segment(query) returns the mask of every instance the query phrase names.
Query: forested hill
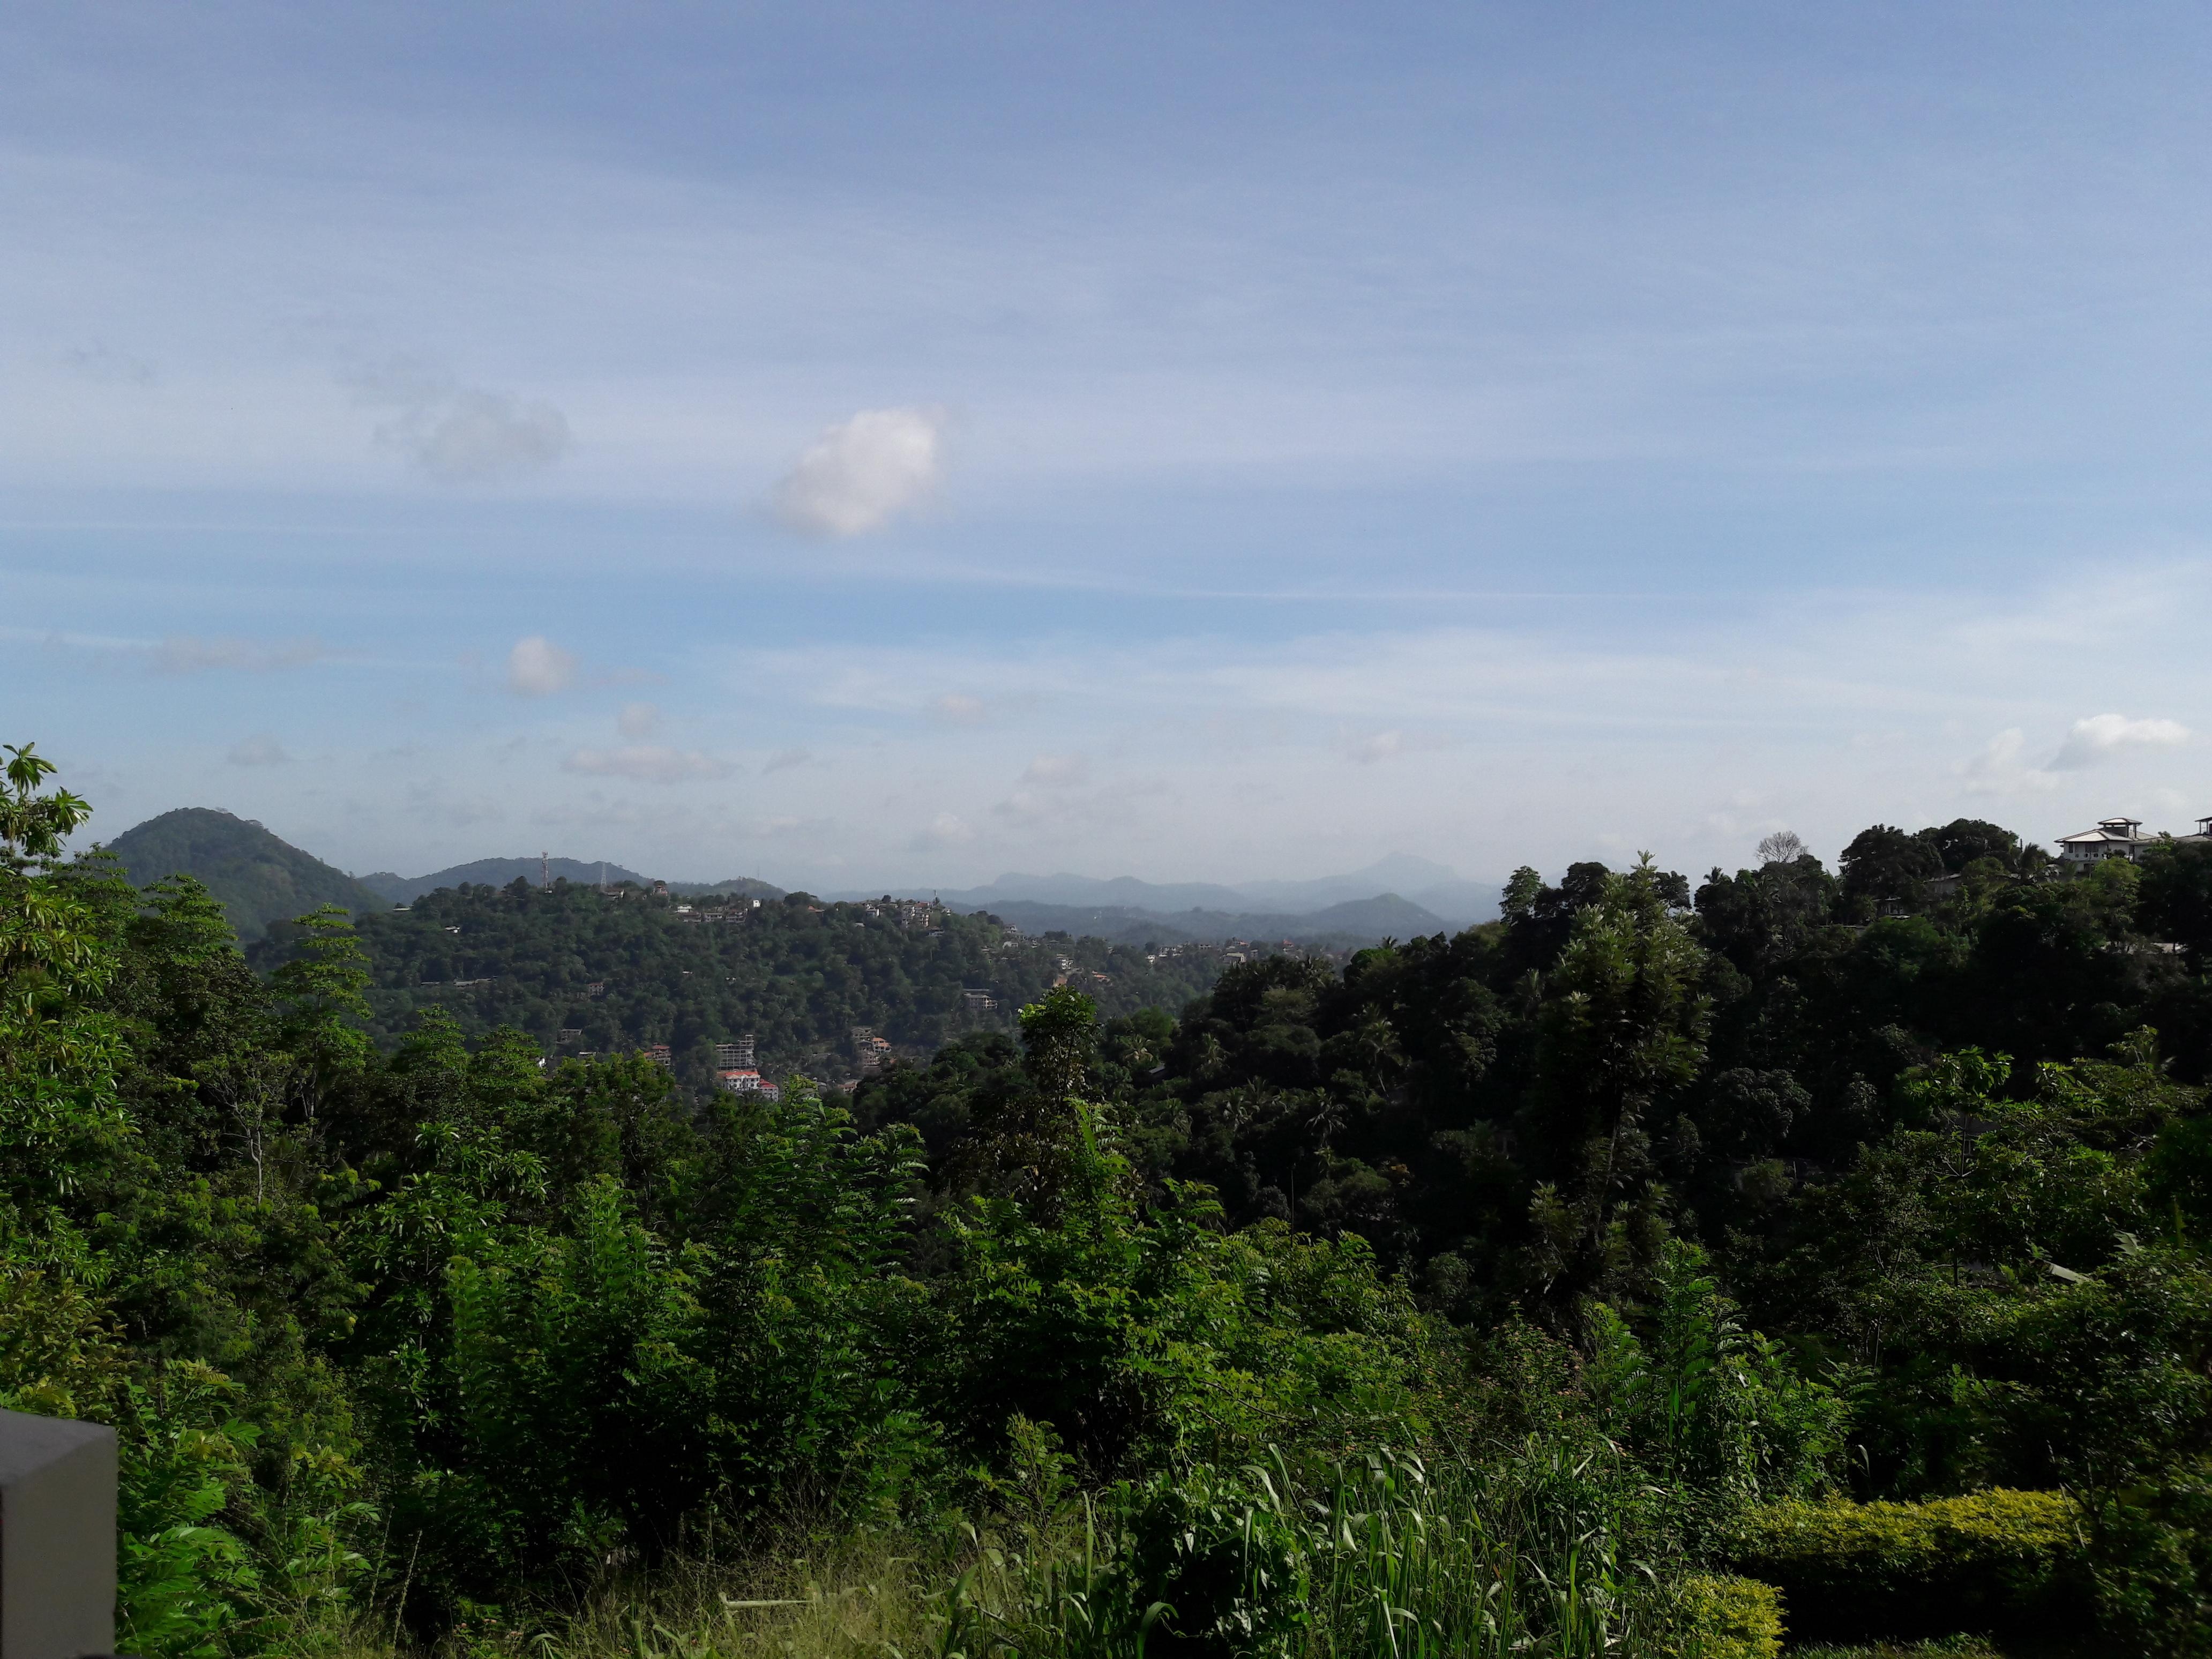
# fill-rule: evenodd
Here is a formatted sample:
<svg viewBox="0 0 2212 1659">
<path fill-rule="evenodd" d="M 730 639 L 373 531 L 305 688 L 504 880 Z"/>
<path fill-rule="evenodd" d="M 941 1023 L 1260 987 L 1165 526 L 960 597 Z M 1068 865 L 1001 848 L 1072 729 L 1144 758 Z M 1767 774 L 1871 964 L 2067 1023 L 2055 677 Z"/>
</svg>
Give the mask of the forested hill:
<svg viewBox="0 0 2212 1659">
<path fill-rule="evenodd" d="M 1340 903 L 1320 910 L 1296 914 L 1193 909 L 1171 914 L 1122 907 L 1081 906 L 1022 900 L 997 902 L 989 911 L 1030 933 L 1061 930 L 1131 944 L 1219 943 L 1234 939 L 1291 941 L 1338 951 L 1374 945 L 1387 938 L 1408 938 L 1450 931 L 1446 921 L 1419 905 L 1391 893 Z"/>
<path fill-rule="evenodd" d="M 1079 986 L 1110 1015 L 1151 1006 L 1176 1010 L 1210 984 L 1221 957 L 1206 952 L 1160 958 L 1095 939 L 1030 939 L 985 916 L 963 916 L 913 902 L 817 903 L 803 893 L 779 900 L 703 899 L 696 904 L 629 886 L 610 890 L 557 881 L 548 890 L 519 881 L 498 889 L 477 884 L 430 893 L 404 911 L 384 910 L 359 918 L 356 929 L 373 967 L 374 1035 L 388 1041 L 413 1028 L 426 1008 L 447 1009 L 472 1039 L 503 1024 L 526 1031 L 548 1050 L 608 1054 L 665 1042 L 689 1081 L 706 1083 L 714 1042 L 754 1035 L 764 1073 L 796 1069 L 831 1080 L 848 1074 L 852 1026 L 866 1025 L 901 1051 L 919 1054 L 966 1030 L 1011 1030 L 1015 1011 L 1061 979 Z"/>
<path fill-rule="evenodd" d="M 404 877 L 391 872 L 376 872 L 361 878 L 363 884 L 395 903 L 405 903 L 435 890 L 477 884 L 500 886 L 520 878 L 535 884 L 546 876 L 606 885 L 626 881 L 647 885 L 649 878 L 618 865 L 562 858 L 515 857 L 483 859 L 416 877 Z"/>
<path fill-rule="evenodd" d="M 22 750 L 0 784 L 0 1405 L 112 1424 L 120 1442 L 118 1648 L 154 1659 L 831 1654 L 880 1650 L 1233 1659 L 1462 1655 L 1774 1656 L 1781 1640 L 1885 1644 L 1996 1632 L 2012 1654 L 2203 1659 L 2212 1589 L 2211 842 L 2166 842 L 2069 878 L 1994 825 L 1868 830 L 1831 870 L 1802 855 L 1692 883 L 1652 867 L 1516 872 L 1500 922 L 1323 962 L 1286 955 L 1231 965 L 1199 997 L 1206 963 L 1020 936 L 918 902 L 701 904 L 565 886 L 441 891 L 412 910 L 316 923 L 262 976 L 196 884 L 134 890 L 107 860 L 58 855 L 88 811 Z M 757 1033 L 765 1060 L 833 1077 L 847 1023 L 871 1024 L 916 1054 L 842 1093 L 705 1092 L 626 1046 Z M 546 1064 L 564 1028 L 599 1055 Z"/>
<path fill-rule="evenodd" d="M 260 939 L 270 924 L 333 903 L 360 915 L 383 909 L 387 902 L 364 884 L 284 842 L 257 823 L 215 809 L 183 807 L 142 823 L 107 844 L 134 884 L 143 887 L 179 872 L 194 876 L 221 902 L 241 941 Z"/>
<path fill-rule="evenodd" d="M 2124 1054 L 2153 1077 L 2198 1089 L 2212 1073 L 2212 845 L 2177 842 L 2070 878 L 1997 826 L 1965 822 L 1915 835 L 1878 825 L 1855 839 L 1833 872 L 1808 854 L 1692 883 L 1677 874 L 1576 864 L 1553 885 L 1524 868 L 1508 888 L 1504 922 L 1359 952 L 1346 969 L 1286 956 L 1231 967 L 1174 1030 L 1110 1035 L 1092 1091 L 1110 1100 L 1157 1175 L 1207 1182 L 1240 1224 L 1276 1217 L 1322 1232 L 1355 1231 L 1446 1305 L 1477 1315 L 1632 1281 L 1638 1255 L 1673 1231 L 1729 1251 L 1747 1284 L 1804 1290 L 1816 1261 L 1781 1264 L 1815 1213 L 1832 1216 L 1850 1177 L 1875 1149 L 1965 1115 L 1978 1122 L 2054 1087 L 2039 1067 Z M 966 1123 L 989 1121 L 1018 1054 L 969 1043 L 865 1085 L 855 1106 L 869 1122 L 914 1121 L 957 1166 Z M 2118 1222 L 2051 1247 L 2069 1269 L 2118 1248 Z M 1797 1313 L 1783 1294 L 1766 1311 L 1785 1329 Z M 1132 1042 L 1152 1051 L 1142 1065 L 1115 1049 Z"/>
</svg>

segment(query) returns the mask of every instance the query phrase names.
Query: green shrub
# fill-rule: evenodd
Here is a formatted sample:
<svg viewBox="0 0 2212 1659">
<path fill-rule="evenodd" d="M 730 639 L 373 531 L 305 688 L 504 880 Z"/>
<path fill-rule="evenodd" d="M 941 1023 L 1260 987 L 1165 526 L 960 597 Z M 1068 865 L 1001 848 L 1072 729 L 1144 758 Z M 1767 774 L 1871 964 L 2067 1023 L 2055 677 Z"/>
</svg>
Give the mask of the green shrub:
<svg viewBox="0 0 2212 1659">
<path fill-rule="evenodd" d="M 1681 1601 L 1681 1626 L 1674 1651 L 1679 1659 L 1775 1659 L 1780 1651 L 1784 1626 L 1780 1593 L 1772 1586 L 1748 1577 L 1693 1576 L 1685 1582 Z"/>
<path fill-rule="evenodd" d="M 1794 1500 L 1754 1510 L 1740 1565 L 1784 1589 L 1799 1637 L 1834 1639 L 2079 1626 L 2088 1608 L 2079 1512 L 2061 1493 L 1996 1490 L 1916 1504 Z"/>
<path fill-rule="evenodd" d="M 1157 1603 L 1171 1609 L 1146 1644 L 1149 1651 L 1175 1659 L 1290 1659 L 1301 1650 L 1310 1618 L 1312 1556 L 1285 1480 L 1259 1468 L 1237 1474 L 1200 1464 L 1178 1475 L 1159 1473 L 1128 1495 L 1127 1527 L 1133 1612 Z"/>
</svg>

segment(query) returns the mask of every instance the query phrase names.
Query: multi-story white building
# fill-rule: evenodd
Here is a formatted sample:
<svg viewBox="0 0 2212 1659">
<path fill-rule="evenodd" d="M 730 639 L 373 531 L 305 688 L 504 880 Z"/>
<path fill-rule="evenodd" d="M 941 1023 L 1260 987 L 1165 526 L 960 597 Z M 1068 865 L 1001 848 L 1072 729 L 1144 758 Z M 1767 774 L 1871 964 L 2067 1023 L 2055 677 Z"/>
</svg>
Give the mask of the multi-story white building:
<svg viewBox="0 0 2212 1659">
<path fill-rule="evenodd" d="M 2194 834 L 2178 837 L 2143 833 L 2141 821 L 2118 816 L 2100 820 L 2096 827 L 2061 838 L 2058 842 L 2060 870 L 2069 875 L 2081 875 L 2100 862 L 2118 857 L 2138 863 L 2146 850 L 2168 839 L 2187 842 L 2212 842 L 2212 817 L 2198 818 Z"/>
</svg>

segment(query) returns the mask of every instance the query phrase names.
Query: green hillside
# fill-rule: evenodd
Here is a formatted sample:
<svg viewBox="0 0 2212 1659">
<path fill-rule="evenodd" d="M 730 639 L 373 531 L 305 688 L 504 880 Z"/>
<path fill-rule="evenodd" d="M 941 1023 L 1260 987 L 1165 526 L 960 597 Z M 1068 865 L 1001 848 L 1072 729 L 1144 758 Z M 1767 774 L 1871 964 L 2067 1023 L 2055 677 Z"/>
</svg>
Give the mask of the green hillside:
<svg viewBox="0 0 2212 1659">
<path fill-rule="evenodd" d="M 359 879 L 373 891 L 396 904 L 411 903 L 415 899 L 437 890 L 477 884 L 501 887 L 520 878 L 538 885 L 543 874 L 579 883 L 649 884 L 647 878 L 622 866 L 603 861 L 585 861 L 564 857 L 545 860 L 533 855 L 508 858 L 486 858 L 413 878 L 386 871 L 372 872 Z"/>
<path fill-rule="evenodd" d="M 1389 938 L 1408 939 L 1454 931 L 1442 917 L 1397 895 L 1388 893 L 1308 913 L 1257 912 L 1194 908 L 1171 913 L 1124 907 L 1087 906 L 1019 900 L 996 901 L 988 911 L 1031 934 L 1056 930 L 1131 945 L 1149 941 L 1169 945 L 1231 940 L 1294 941 L 1305 946 L 1340 951 L 1374 945 Z"/>
<path fill-rule="evenodd" d="M 294 939 L 240 953 L 204 891 L 133 890 L 104 861 L 45 859 L 88 809 L 25 763 L 0 784 L 0 1395 L 118 1432 L 118 1649 L 156 1659 L 838 1659 L 901 1653 L 1007 1659 L 1769 1659 L 1817 1652 L 2204 1659 L 2212 1586 L 2212 841 L 2169 842 L 2071 876 L 1995 824 L 1869 828 L 1829 870 L 1808 854 L 1692 883 L 1650 864 L 1515 872 L 1498 922 L 1354 955 L 1135 952 L 908 900 L 686 902 L 635 888 L 471 886 Z M 716 1040 L 749 1034 L 781 1091 L 718 1087 Z"/>
<path fill-rule="evenodd" d="M 360 878 L 365 887 L 396 904 L 407 904 L 435 890 L 475 885 L 503 887 L 519 878 L 534 885 L 542 885 L 541 877 L 558 878 L 572 883 L 604 886 L 629 883 L 643 888 L 653 884 L 651 878 L 623 866 L 603 860 L 526 857 L 488 858 L 411 878 L 385 870 Z M 719 895 L 780 899 L 785 890 L 753 878 L 738 878 L 716 882 L 673 881 L 665 884 L 671 892 L 684 896 Z"/>
<path fill-rule="evenodd" d="M 826 1079 L 849 1076 L 854 1026 L 866 1026 L 905 1056 L 921 1057 L 964 1032 L 1012 1030 L 1016 1008 L 1037 1000 L 1059 979 L 1080 986 L 1109 1017 L 1150 1006 L 1175 1010 L 1210 987 L 1221 964 L 1215 953 L 1160 958 L 1098 939 L 1029 939 L 987 915 L 964 916 L 914 902 L 816 904 L 802 893 L 778 900 L 690 903 L 629 886 L 611 892 L 557 880 L 549 890 L 522 883 L 445 889 L 417 899 L 409 911 L 381 910 L 358 923 L 372 975 L 370 1031 L 386 1043 L 416 1028 L 427 1010 L 444 1009 L 472 1041 L 503 1025 L 525 1032 L 548 1051 L 611 1053 L 669 1044 L 680 1076 L 710 1086 L 714 1043 L 755 1036 L 761 1067 L 773 1076 L 794 1068 Z M 283 954 L 274 944 L 254 954 L 270 965 Z"/>
<path fill-rule="evenodd" d="M 142 887 L 174 873 L 187 873 L 199 879 L 222 904 L 241 941 L 262 939 L 272 921 L 291 919 L 329 902 L 342 906 L 359 915 L 387 909 L 390 902 L 348 875 L 287 843 L 258 823 L 216 809 L 182 807 L 143 823 L 107 843 L 133 884 Z"/>
</svg>

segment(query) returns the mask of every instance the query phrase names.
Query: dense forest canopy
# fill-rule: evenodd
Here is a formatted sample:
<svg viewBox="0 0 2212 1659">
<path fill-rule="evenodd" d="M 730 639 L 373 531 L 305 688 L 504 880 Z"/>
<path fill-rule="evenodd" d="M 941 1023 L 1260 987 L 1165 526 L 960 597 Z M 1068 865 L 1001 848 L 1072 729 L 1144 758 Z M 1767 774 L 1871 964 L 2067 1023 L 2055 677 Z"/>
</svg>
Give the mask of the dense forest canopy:
<svg viewBox="0 0 2212 1659">
<path fill-rule="evenodd" d="M 577 946 L 625 939 L 674 1019 L 706 954 L 759 984 L 872 995 L 903 976 L 926 1022 L 991 925 L 880 929 L 795 902 L 759 925 L 684 922 L 640 898 L 522 890 L 454 895 L 358 930 L 329 912 L 307 916 L 255 971 L 219 908 L 189 880 L 134 886 L 100 858 L 60 852 L 90 810 L 20 749 L 0 789 L 0 1404 L 113 1422 L 125 1451 L 120 1644 L 140 1654 L 212 1656 L 446 1643 L 455 1654 L 1771 1655 L 1785 1620 L 1794 1636 L 1840 1640 L 1983 1632 L 2045 1651 L 2201 1654 L 2212 1650 L 2212 1119 L 2204 1108 L 2212 858 L 2200 843 L 2064 878 L 1991 826 L 1859 836 L 1832 872 L 1799 848 L 1694 884 L 1649 864 L 1516 874 L 1498 923 L 1360 952 L 1345 965 L 1285 956 L 1233 966 L 1180 1007 L 1109 1006 L 1042 951 L 1007 1029 L 909 1028 L 915 1050 L 848 1097 L 794 1079 L 780 1100 L 700 1087 L 611 1042 L 588 1062 L 547 1052 L 576 976 L 617 969 Z M 536 975 L 507 1011 L 420 995 L 422 979 Z M 823 1038 L 790 1012 L 790 1052 Z"/>
<path fill-rule="evenodd" d="M 370 965 L 370 1032 L 386 1041 L 412 1029 L 423 1011 L 444 1009 L 471 1041 L 503 1027 L 525 1032 L 548 1052 L 587 1050 L 605 1054 L 666 1044 L 688 1082 L 709 1087 L 714 1044 L 751 1036 L 768 1069 L 839 1079 L 850 1073 L 852 1028 L 865 1025 L 900 1049 L 925 1052 L 965 1031 L 1012 1030 L 1013 1012 L 1062 979 L 1074 981 L 1109 1012 L 1180 1004 L 1210 982 L 1218 957 L 1161 957 L 1091 939 L 1030 937 L 988 915 L 958 915 L 922 901 L 825 903 L 801 892 L 760 901 L 739 896 L 684 897 L 626 884 L 609 889 L 559 881 L 544 889 L 519 879 L 498 889 L 476 884 L 431 892 L 403 911 L 380 910 L 358 917 L 355 927 Z M 282 960 L 282 941 L 256 959 Z"/>
</svg>

